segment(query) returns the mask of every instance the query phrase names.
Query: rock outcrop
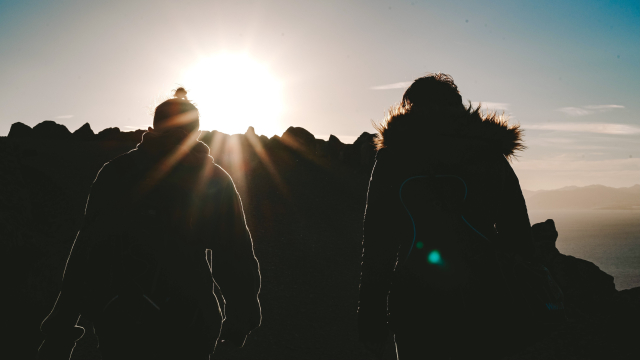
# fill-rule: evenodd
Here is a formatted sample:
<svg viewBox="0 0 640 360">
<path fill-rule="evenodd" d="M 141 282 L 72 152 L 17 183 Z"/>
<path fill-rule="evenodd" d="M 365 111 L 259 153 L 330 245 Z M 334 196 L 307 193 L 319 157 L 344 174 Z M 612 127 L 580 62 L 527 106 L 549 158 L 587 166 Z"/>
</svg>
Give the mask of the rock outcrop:
<svg viewBox="0 0 640 360">
<path fill-rule="evenodd" d="M 13 139 L 31 137 L 33 132 L 32 128 L 25 124 L 20 122 L 17 122 L 13 124 L 12 125 L 9 132 L 8 137 Z"/>
<path fill-rule="evenodd" d="M 270 322 L 269 336 L 256 336 L 257 345 L 247 349 L 247 358 L 309 358 L 310 352 L 327 356 L 317 358 L 365 358 L 353 333 L 361 257 L 362 217 L 371 167 L 375 158 L 374 134 L 364 133 L 352 144 L 345 144 L 333 135 L 328 141 L 317 139 L 303 128 L 289 128 L 282 137 L 259 136 L 250 127 L 245 134 L 232 136 L 216 131 L 203 131 L 200 140 L 208 145 L 215 160 L 232 175 L 240 194 L 263 273 L 263 308 L 282 321 Z M 0 236 L 3 282 L 9 294 L 11 314 L 3 323 L 15 340 L 7 341 L 13 348 L 34 354 L 40 343 L 38 327 L 55 302 L 64 265 L 75 235 L 81 223 L 89 189 L 103 163 L 135 147 L 145 130 L 123 132 L 116 128 L 105 129 L 96 135 L 86 123 L 71 136 L 66 129 L 47 122 L 37 125 L 40 138 L 26 125 L 13 124 L 10 137 L 0 139 Z M 637 359 L 640 350 L 634 348 L 638 335 L 637 325 L 640 321 L 640 288 L 616 291 L 612 278 L 591 262 L 560 253 L 556 247 L 557 232 L 553 220 L 533 225 L 537 251 L 537 260 L 545 265 L 564 293 L 569 323 L 557 328 L 544 330 L 544 338 L 510 359 Z M 99 358 L 95 349 L 87 346 L 90 330 L 76 347 L 92 355 L 81 358 Z M 59 146 L 64 138 L 75 141 L 71 146 Z M 222 346 L 217 357 L 226 358 Z M 31 139 L 49 139 L 48 143 Z"/>
<path fill-rule="evenodd" d="M 71 133 L 66 126 L 62 125 L 50 120 L 46 120 L 34 126 L 32 134 L 34 138 L 41 139 L 55 139 L 63 141 L 71 138 Z"/>
<path fill-rule="evenodd" d="M 297 151 L 308 155 L 315 154 L 316 150 L 316 144 L 314 135 L 305 129 L 300 127 L 295 127 L 291 126 L 284 133 L 281 138 L 282 143 L 291 148 Z"/>
<path fill-rule="evenodd" d="M 306 129 L 299 127 L 290 127 L 283 133 L 282 137 L 276 135 L 270 138 L 263 135 L 258 136 L 253 127 L 249 127 L 245 134 L 232 136 L 216 131 L 202 131 L 199 139 L 210 147 L 212 156 L 220 161 L 233 158 L 235 153 L 239 151 L 242 157 L 247 163 L 242 166 L 251 166 L 257 158 L 266 156 L 269 151 L 273 152 L 290 151 L 296 155 L 319 162 L 326 162 L 325 166 L 346 166 L 363 173 L 369 173 L 374 163 L 376 151 L 373 142 L 375 135 L 364 131 L 353 144 L 344 144 L 336 136 L 331 135 L 328 141 L 318 139 Z M 32 138 L 40 140 L 62 141 L 88 141 L 136 144 L 140 142 L 145 131 L 141 129 L 125 133 L 116 127 L 106 128 L 96 134 L 87 122 L 71 134 L 65 126 L 58 124 L 53 121 L 48 120 L 36 125 L 33 129 L 22 123 L 14 123 L 9 134 L 9 138 L 16 139 L 27 139 Z M 38 154 L 32 149 L 25 149 L 33 156 Z"/>
<path fill-rule="evenodd" d="M 121 130 L 117 127 L 110 127 L 112 128 L 108 128 L 104 129 L 98 133 L 95 137 L 96 141 L 116 141 L 120 140 Z"/>
<path fill-rule="evenodd" d="M 373 143 L 375 136 L 376 135 L 365 132 L 363 132 L 352 145 L 347 147 L 344 149 L 342 158 L 345 163 L 351 166 L 369 170 L 373 165 L 375 157 L 375 149 Z"/>
<path fill-rule="evenodd" d="M 534 224 L 532 228 L 538 251 L 538 260 L 547 267 L 563 292 L 568 310 L 584 314 L 604 314 L 610 312 L 612 303 L 617 293 L 613 277 L 603 271 L 597 266 L 591 262 L 568 255 L 561 254 L 556 247 L 556 242 L 558 235 L 554 221 L 550 219 L 542 223 Z"/>
<path fill-rule="evenodd" d="M 74 140 L 85 141 L 92 140 L 95 135 L 94 131 L 92 130 L 90 124 L 86 123 L 83 125 L 75 131 L 73 132 L 72 136 Z"/>
</svg>

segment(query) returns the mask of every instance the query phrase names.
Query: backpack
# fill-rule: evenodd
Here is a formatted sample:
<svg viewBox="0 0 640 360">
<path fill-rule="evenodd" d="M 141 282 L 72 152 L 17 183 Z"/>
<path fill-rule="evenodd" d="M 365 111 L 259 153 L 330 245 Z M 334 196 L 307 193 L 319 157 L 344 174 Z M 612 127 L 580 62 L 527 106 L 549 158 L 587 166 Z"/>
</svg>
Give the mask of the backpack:
<svg viewBox="0 0 640 360">
<path fill-rule="evenodd" d="M 566 321 L 562 291 L 543 264 L 526 262 L 497 248 L 490 238 L 479 231 L 464 217 L 463 211 L 469 188 L 463 178 L 457 175 L 433 173 L 429 175 L 408 176 L 401 184 L 398 195 L 403 207 L 413 226 L 413 239 L 401 242 L 397 270 L 412 281 L 417 281 L 443 292 L 455 292 L 468 299 L 471 312 L 485 312 L 489 309 L 501 308 L 503 313 L 496 316 L 510 321 L 519 320 L 542 324 L 561 323 Z"/>
<path fill-rule="evenodd" d="M 97 327 L 123 338 L 139 338 L 145 335 L 150 341 L 167 338 L 193 346 L 205 348 L 212 353 L 219 334 L 222 319 L 219 304 L 213 292 L 214 283 L 205 255 L 205 248 L 191 229 L 193 199 L 196 195 L 183 182 L 183 175 L 168 173 L 162 180 L 151 183 L 147 176 L 149 167 L 141 166 L 134 152 L 123 157 L 118 165 L 123 175 L 121 189 L 130 189 L 130 193 L 121 194 L 116 206 L 104 210 L 102 217 L 108 219 L 110 230 L 108 235 L 96 234 L 89 258 L 96 278 L 91 287 L 87 313 Z"/>
</svg>

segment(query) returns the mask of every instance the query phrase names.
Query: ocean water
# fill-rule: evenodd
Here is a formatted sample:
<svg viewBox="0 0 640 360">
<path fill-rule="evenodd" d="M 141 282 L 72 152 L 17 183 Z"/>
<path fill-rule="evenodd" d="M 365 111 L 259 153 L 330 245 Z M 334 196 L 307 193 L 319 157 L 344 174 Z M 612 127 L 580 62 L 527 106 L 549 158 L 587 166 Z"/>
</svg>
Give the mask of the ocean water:
<svg viewBox="0 0 640 360">
<path fill-rule="evenodd" d="M 528 212 L 532 224 L 544 221 L 548 219 L 553 219 L 559 234 L 557 242 L 557 247 L 561 253 L 590 261 L 594 263 L 601 269 L 614 277 L 616 289 L 621 290 L 640 286 L 640 210 L 539 210 Z"/>
</svg>

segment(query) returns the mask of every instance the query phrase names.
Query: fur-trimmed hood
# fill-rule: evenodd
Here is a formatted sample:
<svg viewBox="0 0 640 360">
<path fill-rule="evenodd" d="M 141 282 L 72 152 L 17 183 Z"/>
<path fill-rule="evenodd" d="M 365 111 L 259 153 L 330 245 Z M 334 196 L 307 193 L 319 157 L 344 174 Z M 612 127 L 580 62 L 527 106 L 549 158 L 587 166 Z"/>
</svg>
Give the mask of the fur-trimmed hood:
<svg viewBox="0 0 640 360">
<path fill-rule="evenodd" d="M 407 110 L 401 107 L 392 108 L 386 120 L 375 127 L 378 131 L 376 143 L 378 149 L 387 148 L 426 148 L 425 144 L 439 143 L 449 147 L 459 147 L 463 144 L 476 146 L 490 147 L 500 151 L 509 160 L 516 156 L 516 152 L 526 149 L 522 139 L 522 131 L 518 124 L 510 125 L 506 116 L 492 112 L 485 114 L 481 113 L 480 106 L 474 109 L 470 106 L 458 111 L 451 111 L 445 112 L 434 109 L 430 111 L 417 111 Z"/>
</svg>

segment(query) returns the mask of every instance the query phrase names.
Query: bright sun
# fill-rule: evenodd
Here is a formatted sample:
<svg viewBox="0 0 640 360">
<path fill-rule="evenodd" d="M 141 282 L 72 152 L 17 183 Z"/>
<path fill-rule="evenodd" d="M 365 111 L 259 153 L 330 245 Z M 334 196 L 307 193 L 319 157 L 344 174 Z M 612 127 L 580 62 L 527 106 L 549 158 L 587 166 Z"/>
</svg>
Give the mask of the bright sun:
<svg viewBox="0 0 640 360">
<path fill-rule="evenodd" d="M 189 99 L 195 103 L 200 112 L 200 130 L 216 130 L 229 134 L 245 133 L 249 126 L 253 126 L 258 135 L 265 135 L 269 137 L 282 134 L 280 119 L 283 107 L 282 100 L 282 84 L 269 71 L 266 67 L 245 55 L 237 54 L 222 54 L 204 58 L 185 72 L 181 84 L 187 89 Z"/>
</svg>

